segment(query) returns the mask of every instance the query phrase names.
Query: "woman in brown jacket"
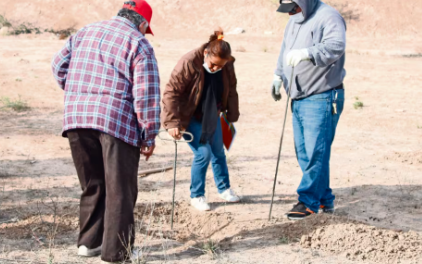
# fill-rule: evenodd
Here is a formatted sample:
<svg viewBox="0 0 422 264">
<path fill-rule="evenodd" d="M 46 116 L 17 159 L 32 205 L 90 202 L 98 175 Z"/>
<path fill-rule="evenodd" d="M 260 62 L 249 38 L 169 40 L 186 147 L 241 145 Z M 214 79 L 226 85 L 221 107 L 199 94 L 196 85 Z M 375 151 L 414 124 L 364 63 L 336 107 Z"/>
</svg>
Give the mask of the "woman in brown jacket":
<svg viewBox="0 0 422 264">
<path fill-rule="evenodd" d="M 161 117 L 163 127 L 168 130 L 169 134 L 176 139 L 181 139 L 180 131 L 187 131 L 193 134 L 194 139 L 189 145 L 194 154 L 194 158 L 191 171 L 191 204 L 198 210 L 206 211 L 210 209 L 205 197 L 205 182 L 207 169 L 211 160 L 216 185 L 221 198 L 229 202 L 239 202 L 239 198 L 230 188 L 229 174 L 223 144 L 221 125 L 219 117 L 220 113 L 225 113 L 229 122 L 236 122 L 239 117 L 238 95 L 236 89 L 237 82 L 234 67 L 234 59 L 231 55 L 230 44 L 223 40 L 223 31 L 216 31 L 205 44 L 183 56 L 176 65 L 171 75 L 170 80 L 166 87 L 163 97 L 163 107 Z"/>
</svg>

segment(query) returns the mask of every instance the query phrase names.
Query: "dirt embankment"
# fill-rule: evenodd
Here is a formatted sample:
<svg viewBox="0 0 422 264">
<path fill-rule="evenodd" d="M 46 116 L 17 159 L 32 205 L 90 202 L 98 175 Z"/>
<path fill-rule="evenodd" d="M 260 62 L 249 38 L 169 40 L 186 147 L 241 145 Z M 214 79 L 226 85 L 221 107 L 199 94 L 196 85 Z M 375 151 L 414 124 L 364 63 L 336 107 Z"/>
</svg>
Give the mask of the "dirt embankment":
<svg viewBox="0 0 422 264">
<path fill-rule="evenodd" d="M 221 0 L 208 1 L 186 0 L 149 0 L 154 12 L 152 24 L 156 32 L 174 37 L 183 37 L 200 32 L 209 32 L 210 28 L 219 25 L 228 30 L 238 27 L 244 28 L 247 32 L 255 34 L 262 34 L 266 31 L 274 32 L 282 32 L 288 18 L 275 11 L 278 5 L 278 1 L 272 0 L 251 0 L 246 2 L 238 0 L 229 1 Z M 422 27 L 422 3 L 418 0 L 411 0 L 404 2 L 399 0 L 383 1 L 370 1 L 358 0 L 354 1 L 334 0 L 327 0 L 326 2 L 339 10 L 347 20 L 350 36 L 380 37 L 381 36 L 399 38 L 416 36 Z M 14 1 L 1 1 L 0 6 L 0 12 L 13 22 L 27 22 L 42 28 L 65 29 L 72 27 L 79 28 L 87 24 L 107 19 L 116 14 L 123 1 L 111 0 L 98 0 L 86 1 L 80 0 L 68 1 L 16 0 Z"/>
</svg>

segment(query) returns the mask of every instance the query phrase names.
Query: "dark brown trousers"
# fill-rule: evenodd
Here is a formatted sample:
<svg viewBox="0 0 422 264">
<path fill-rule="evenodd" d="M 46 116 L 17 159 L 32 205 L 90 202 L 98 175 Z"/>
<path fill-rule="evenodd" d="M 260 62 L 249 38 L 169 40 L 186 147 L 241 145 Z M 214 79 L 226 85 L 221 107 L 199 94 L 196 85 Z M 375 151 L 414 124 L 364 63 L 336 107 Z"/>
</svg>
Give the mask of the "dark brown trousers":
<svg viewBox="0 0 422 264">
<path fill-rule="evenodd" d="M 90 249 L 102 246 L 101 259 L 109 262 L 121 261 L 126 258 L 128 245 L 133 245 L 134 239 L 134 218 L 133 214 L 138 192 L 137 181 L 137 174 L 140 156 L 140 148 L 128 144 L 114 137 L 96 130 L 86 129 L 78 129 L 67 132 L 73 159 L 82 189 L 82 193 L 80 201 L 80 232 L 78 242 L 78 247 L 83 245 Z"/>
</svg>

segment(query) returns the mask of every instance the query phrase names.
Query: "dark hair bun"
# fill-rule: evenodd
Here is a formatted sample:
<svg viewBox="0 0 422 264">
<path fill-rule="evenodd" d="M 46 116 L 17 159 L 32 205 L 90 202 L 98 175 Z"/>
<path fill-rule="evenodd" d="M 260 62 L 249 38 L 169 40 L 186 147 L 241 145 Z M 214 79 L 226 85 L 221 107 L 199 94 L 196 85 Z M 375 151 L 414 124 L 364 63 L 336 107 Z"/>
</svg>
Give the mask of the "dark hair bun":
<svg viewBox="0 0 422 264">
<path fill-rule="evenodd" d="M 224 34 L 223 30 L 220 29 L 213 32 L 215 33 L 213 34 L 209 37 L 209 40 L 206 46 L 206 48 L 211 55 L 216 56 L 220 58 L 229 60 L 232 59 L 231 53 L 231 49 L 229 43 L 220 38 L 219 40 L 219 36 L 223 36 Z"/>
<path fill-rule="evenodd" d="M 220 35 L 224 35 L 224 33 L 221 29 L 221 31 L 214 31 L 214 34 L 210 35 L 209 39 L 209 43 L 213 41 L 217 40 Z"/>
</svg>

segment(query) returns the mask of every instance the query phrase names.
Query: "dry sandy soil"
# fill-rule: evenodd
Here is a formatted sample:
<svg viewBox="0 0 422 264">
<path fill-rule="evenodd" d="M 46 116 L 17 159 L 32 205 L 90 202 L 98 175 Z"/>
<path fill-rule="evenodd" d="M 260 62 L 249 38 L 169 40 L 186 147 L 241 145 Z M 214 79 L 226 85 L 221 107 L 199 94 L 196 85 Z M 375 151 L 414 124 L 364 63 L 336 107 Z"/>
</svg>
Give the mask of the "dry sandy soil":
<svg viewBox="0 0 422 264">
<path fill-rule="evenodd" d="M 287 221 L 283 216 L 297 200 L 295 190 L 302 176 L 295 157 L 290 112 L 288 118 L 272 220 L 267 221 L 286 95 L 281 103 L 272 100 L 269 90 L 286 19 L 273 13 L 274 3 L 258 0 L 246 1 L 251 7 L 238 7 L 241 1 L 217 1 L 213 4 L 190 0 L 178 1 L 151 1 L 156 12 L 155 37 L 148 37 L 154 46 L 159 63 L 163 89 L 176 62 L 183 54 L 204 42 L 213 24 L 200 15 L 201 9 L 215 16 L 215 20 L 229 30 L 237 26 L 246 27 L 246 34 L 226 36 L 235 51 L 241 118 L 237 124 L 238 136 L 232 150 L 227 153 L 232 186 L 243 199 L 239 204 L 224 204 L 218 197 L 210 170 L 207 181 L 207 197 L 213 207 L 210 213 L 198 213 L 189 207 L 190 166 L 192 154 L 186 145 L 180 144 L 177 181 L 175 229 L 170 231 L 171 196 L 173 172 L 169 171 L 139 178 L 139 195 L 136 213 L 138 221 L 136 245 L 143 249 L 145 261 L 154 263 L 422 263 L 422 135 L 421 84 L 422 80 L 421 39 L 415 37 L 422 22 L 411 19 L 420 17 L 422 5 L 419 1 L 410 1 L 410 5 L 404 6 L 395 1 L 381 8 L 377 6 L 382 1 L 357 1 L 345 8 L 359 14 L 360 18 L 349 22 L 345 87 L 347 99 L 334 144 L 331 163 L 332 187 L 336 196 L 336 211 L 334 215 L 319 214 L 299 222 Z M 56 263 L 100 263 L 99 258 L 83 259 L 75 256 L 78 224 L 78 199 L 81 192 L 71 157 L 67 140 L 61 137 L 63 93 L 54 82 L 50 69 L 51 57 L 66 43 L 53 34 L 45 33 L 38 35 L 0 36 L 0 98 L 19 99 L 31 106 L 29 110 L 17 113 L 0 103 L 0 213 L 0 263 L 47 263 L 51 259 Z M 42 28 L 62 29 L 72 26 L 78 28 L 87 23 L 110 17 L 117 9 L 114 1 L 93 1 L 83 10 L 83 1 L 73 1 L 67 8 L 62 1 L 20 1 L 0 2 L 0 12 L 8 16 L 13 23 L 29 22 Z M 142 161 L 139 169 L 162 168 L 173 164 L 174 144 L 157 140 L 156 154 L 148 162 Z M 353 109 L 356 101 L 364 102 L 363 109 Z M 257 16 L 253 7 L 270 22 Z M 234 16 L 228 16 L 230 10 L 237 10 Z M 27 17 L 18 4 L 28 10 Z M 330 1 L 338 5 L 342 1 Z M 262 34 L 270 30 L 274 34 Z"/>
</svg>

